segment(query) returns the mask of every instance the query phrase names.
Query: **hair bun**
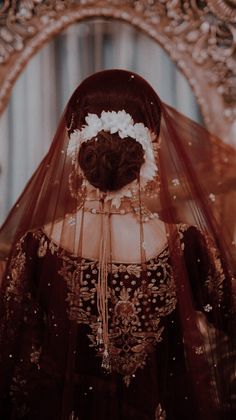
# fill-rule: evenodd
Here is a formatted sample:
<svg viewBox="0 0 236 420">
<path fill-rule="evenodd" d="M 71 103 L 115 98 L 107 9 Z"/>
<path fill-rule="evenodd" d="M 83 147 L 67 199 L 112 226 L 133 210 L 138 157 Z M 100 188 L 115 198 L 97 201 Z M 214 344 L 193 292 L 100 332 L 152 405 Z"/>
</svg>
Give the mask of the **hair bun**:
<svg viewBox="0 0 236 420">
<path fill-rule="evenodd" d="M 142 146 L 133 139 L 129 137 L 121 139 L 117 133 L 115 134 L 100 132 L 96 137 L 82 144 L 79 151 L 78 160 L 80 166 L 85 176 L 92 185 L 104 192 L 109 191 L 115 191 L 120 189 L 129 183 L 138 178 L 141 166 L 144 161 L 144 152 Z"/>
</svg>

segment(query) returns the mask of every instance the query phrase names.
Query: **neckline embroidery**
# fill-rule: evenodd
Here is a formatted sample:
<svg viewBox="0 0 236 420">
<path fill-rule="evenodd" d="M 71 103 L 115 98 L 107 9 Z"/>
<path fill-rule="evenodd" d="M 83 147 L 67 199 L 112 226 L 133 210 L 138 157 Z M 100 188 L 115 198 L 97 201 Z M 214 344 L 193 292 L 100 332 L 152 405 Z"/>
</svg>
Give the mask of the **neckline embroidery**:
<svg viewBox="0 0 236 420">
<path fill-rule="evenodd" d="M 136 374 L 137 370 L 144 367 L 149 354 L 155 350 L 155 345 L 162 341 L 165 327 L 165 318 L 173 312 L 177 302 L 174 279 L 172 273 L 168 250 L 164 250 L 159 257 L 150 261 L 147 265 L 147 282 L 143 279 L 141 265 L 112 264 L 110 268 L 108 293 L 109 307 L 109 336 L 111 363 L 111 371 L 119 373 L 123 378 L 124 383 L 128 386 Z M 68 317 L 79 325 L 86 325 L 90 328 L 87 334 L 90 344 L 98 357 L 102 357 L 102 352 L 97 344 L 98 316 L 96 302 L 98 263 L 82 261 L 80 273 L 76 260 L 65 254 L 62 258 L 62 265 L 58 273 L 66 282 L 68 290 L 66 300 Z"/>
</svg>

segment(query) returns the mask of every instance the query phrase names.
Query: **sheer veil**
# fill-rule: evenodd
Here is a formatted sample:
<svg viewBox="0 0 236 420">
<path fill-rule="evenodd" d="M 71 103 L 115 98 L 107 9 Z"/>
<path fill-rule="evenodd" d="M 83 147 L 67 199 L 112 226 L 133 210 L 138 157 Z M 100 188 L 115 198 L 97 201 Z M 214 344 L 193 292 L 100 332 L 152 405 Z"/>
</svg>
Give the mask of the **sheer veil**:
<svg viewBox="0 0 236 420">
<path fill-rule="evenodd" d="M 70 145 L 69 138 L 73 131 L 82 127 L 88 113 L 100 115 L 102 111 L 126 111 L 137 124 L 141 122 L 152 132 L 152 145 L 158 170 L 156 178 L 143 188 L 138 181 L 132 204 L 139 235 L 134 235 L 133 247 L 139 251 L 139 261 L 127 260 L 141 265 L 144 287 L 148 287 L 147 265 L 152 253 L 145 245 L 148 239 L 147 221 L 159 228 L 165 238 L 157 253 L 166 245 L 169 249 L 177 299 L 177 307 L 190 385 L 203 419 L 229 418 L 236 411 L 235 348 L 235 310 L 232 290 L 236 268 L 235 236 L 236 230 L 235 210 L 236 194 L 236 151 L 202 127 L 163 102 L 148 83 L 136 74 L 120 70 L 109 70 L 92 75 L 80 84 L 70 99 L 62 116 L 49 151 L 30 180 L 8 216 L 0 231 L 0 257 L 6 261 L 7 268 L 2 287 L 2 297 L 8 287 L 7 275 L 17 244 L 27 232 L 42 229 L 52 241 L 55 247 L 69 250 L 80 258 L 76 273 L 78 279 L 81 274 L 81 262 L 89 249 L 94 249 L 94 238 L 89 233 L 89 221 L 94 214 L 86 215 L 87 198 L 91 192 L 78 171 L 69 152 Z M 106 318 L 106 295 L 103 282 L 108 270 L 113 277 L 111 266 L 116 259 L 116 249 L 122 247 L 124 255 L 129 255 L 130 241 L 126 243 L 118 227 L 115 234 L 114 225 L 122 225 L 122 210 L 116 214 L 112 225 L 106 193 L 100 196 L 101 212 L 96 214 L 100 230 L 98 258 L 100 262 L 100 281 L 101 293 L 99 305 L 103 330 L 103 340 L 109 345 L 109 326 L 104 325 Z M 74 365 L 74 347 L 76 340 L 77 328 L 76 315 L 71 321 L 71 333 L 68 347 L 63 399 L 63 419 L 68 418 L 71 402 L 71 377 Z M 192 226 L 191 246 L 185 248 L 182 239 Z M 193 279 L 198 275 L 207 272 L 207 283 L 203 285 Z M 5 304 L 2 298 L 1 312 L 3 317 Z M 107 338 L 104 335 L 107 327 Z"/>
</svg>

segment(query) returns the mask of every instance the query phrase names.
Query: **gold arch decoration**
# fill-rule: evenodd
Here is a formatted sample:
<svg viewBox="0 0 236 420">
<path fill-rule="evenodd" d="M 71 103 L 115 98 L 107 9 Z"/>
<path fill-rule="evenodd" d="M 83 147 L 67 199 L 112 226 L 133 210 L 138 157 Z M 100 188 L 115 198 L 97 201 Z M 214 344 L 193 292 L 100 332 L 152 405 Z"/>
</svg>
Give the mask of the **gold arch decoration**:
<svg viewBox="0 0 236 420">
<path fill-rule="evenodd" d="M 11 90 L 15 81 L 33 55 L 54 36 L 73 23 L 96 17 L 124 20 L 141 30 L 154 39 L 164 48 L 187 78 L 195 94 L 201 109 L 207 127 L 213 132 L 230 141 L 235 130 L 236 108 L 236 0 L 88 0 L 7 0 L 0 8 L 0 113 L 4 109 L 10 96 Z"/>
</svg>

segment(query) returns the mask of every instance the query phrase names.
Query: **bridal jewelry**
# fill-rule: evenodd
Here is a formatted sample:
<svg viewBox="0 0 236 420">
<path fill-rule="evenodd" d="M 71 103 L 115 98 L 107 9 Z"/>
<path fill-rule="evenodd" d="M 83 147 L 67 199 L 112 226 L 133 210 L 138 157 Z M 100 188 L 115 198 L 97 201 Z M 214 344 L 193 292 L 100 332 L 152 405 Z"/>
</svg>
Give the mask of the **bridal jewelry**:
<svg viewBox="0 0 236 420">
<path fill-rule="evenodd" d="M 140 220 L 145 223 L 151 220 L 158 219 L 159 217 L 158 213 L 153 213 L 143 205 L 137 205 L 131 202 L 127 207 L 116 209 L 118 208 L 110 207 L 107 209 L 102 209 L 94 206 L 90 206 L 82 204 L 76 209 L 95 215 L 101 214 L 108 215 L 117 215 L 122 216 L 128 214 L 133 214 L 140 222 Z M 76 215 L 65 215 L 68 219 L 67 223 L 73 226 L 76 222 Z M 89 199 L 87 198 L 86 202 L 90 202 L 95 201 L 100 202 L 96 199 Z"/>
<path fill-rule="evenodd" d="M 159 192 L 159 183 L 158 168 L 156 164 L 157 145 L 157 139 L 143 123 L 135 123 L 130 115 L 124 110 L 117 112 L 113 111 L 109 112 L 102 111 L 100 118 L 97 114 L 88 114 L 85 118 L 86 123 L 80 130 L 76 129 L 70 134 L 67 155 L 72 159 L 72 170 L 69 176 L 69 186 L 72 197 L 77 200 L 80 204 L 77 210 L 94 215 L 101 215 L 101 235 L 99 257 L 99 264 L 97 290 L 97 300 L 98 318 L 97 341 L 102 354 L 102 367 L 108 371 L 110 370 L 109 337 L 108 314 L 108 263 L 107 244 L 109 240 L 110 222 L 111 215 L 120 215 L 133 214 L 142 227 L 142 222 L 147 222 L 155 218 L 159 218 L 157 214 L 150 211 L 141 203 L 141 192 L 144 191 L 147 196 L 151 197 L 151 192 L 155 183 L 155 190 Z M 141 167 L 140 171 L 139 178 L 126 185 L 118 191 L 109 191 L 105 194 L 98 190 L 93 188 L 85 177 L 78 162 L 78 155 L 81 144 L 97 136 L 100 131 L 110 132 L 112 134 L 117 133 L 121 139 L 128 137 L 132 138 L 142 145 L 144 153 L 144 162 Z M 70 214 L 67 223 L 71 225 L 76 223 L 77 214 Z M 145 252 L 144 242 L 141 236 L 141 257 Z M 88 203 L 94 201 L 94 205 Z M 73 118 L 70 125 L 72 128 Z"/>
<path fill-rule="evenodd" d="M 85 207 L 82 209 L 86 212 L 89 212 L 94 215 L 98 214 L 115 215 L 124 215 L 132 213 L 140 220 L 140 216 L 142 218 L 142 222 L 147 222 L 154 219 L 159 217 L 157 213 L 153 213 L 143 206 L 139 207 L 136 207 L 128 209 L 112 210 L 103 211 L 96 208 L 93 208 Z"/>
</svg>

